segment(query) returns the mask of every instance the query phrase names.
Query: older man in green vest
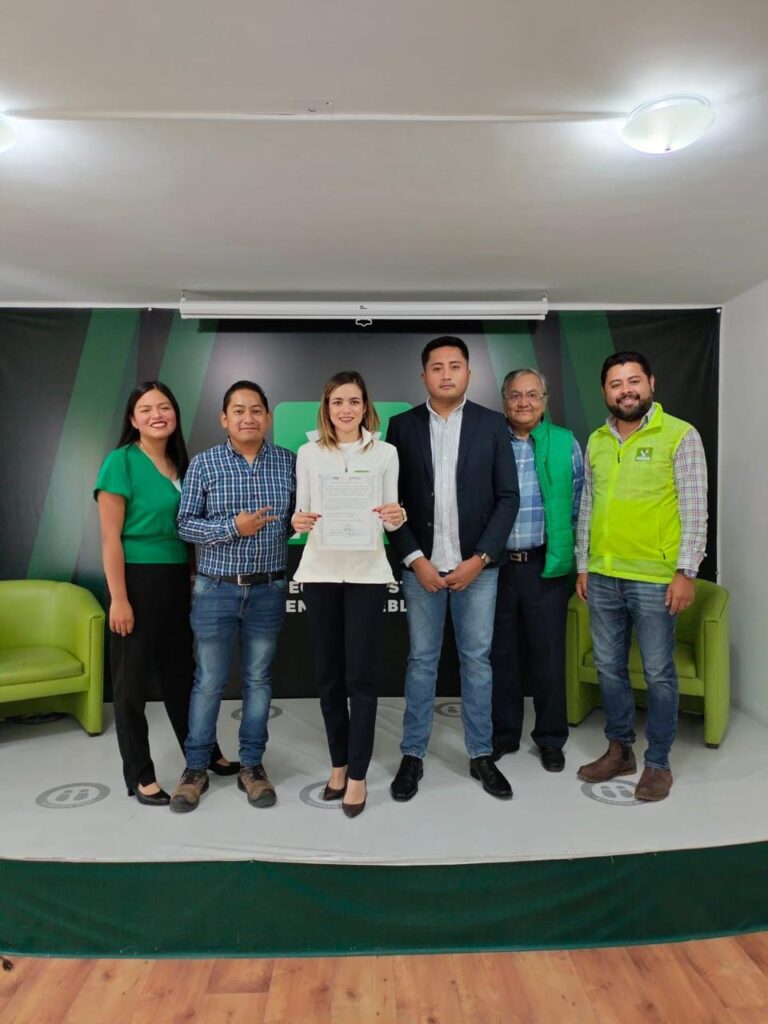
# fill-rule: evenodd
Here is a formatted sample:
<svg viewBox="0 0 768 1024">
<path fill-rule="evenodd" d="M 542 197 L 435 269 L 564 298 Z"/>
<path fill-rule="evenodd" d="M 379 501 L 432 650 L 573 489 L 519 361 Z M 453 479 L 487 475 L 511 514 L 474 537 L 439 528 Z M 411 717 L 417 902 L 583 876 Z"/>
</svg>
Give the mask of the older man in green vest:
<svg viewBox="0 0 768 1024">
<path fill-rule="evenodd" d="M 700 436 L 691 425 L 666 413 L 654 399 L 655 378 L 645 357 L 637 352 L 619 352 L 605 360 L 600 377 L 609 414 L 607 422 L 592 434 L 588 443 L 584 486 L 577 532 L 577 594 L 589 605 L 594 654 L 606 717 L 605 733 L 610 745 L 603 756 L 579 769 L 579 777 L 588 782 L 599 782 L 637 771 L 633 752 L 635 704 L 628 672 L 628 657 L 632 631 L 636 632 L 648 691 L 645 766 L 634 793 L 639 800 L 656 801 L 668 796 L 673 779 L 668 758 L 677 728 L 678 682 L 674 660 L 676 614 L 694 603 L 694 579 L 705 553 L 707 526 L 707 465 Z"/>
<path fill-rule="evenodd" d="M 493 672 L 493 738 L 495 759 L 519 749 L 523 724 L 524 692 L 533 693 L 535 724 L 531 734 L 545 770 L 558 773 L 566 766 L 563 748 L 568 736 L 565 695 L 564 652 L 567 606 L 572 589 L 574 553 L 574 529 L 583 480 L 583 458 L 573 433 L 546 420 L 547 388 L 544 376 L 537 370 L 522 367 L 507 374 L 502 387 L 503 407 L 516 464 L 520 491 L 520 508 L 500 564 L 491 661 Z"/>
</svg>

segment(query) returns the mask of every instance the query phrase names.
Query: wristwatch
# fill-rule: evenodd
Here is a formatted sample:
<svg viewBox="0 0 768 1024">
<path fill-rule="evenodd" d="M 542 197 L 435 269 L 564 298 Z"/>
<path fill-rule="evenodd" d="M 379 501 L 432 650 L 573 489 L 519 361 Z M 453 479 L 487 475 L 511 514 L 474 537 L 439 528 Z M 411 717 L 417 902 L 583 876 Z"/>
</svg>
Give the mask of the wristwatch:
<svg viewBox="0 0 768 1024">
<path fill-rule="evenodd" d="M 483 561 L 484 568 L 487 567 L 493 563 L 493 560 L 486 552 L 477 551 L 473 553 Z"/>
<path fill-rule="evenodd" d="M 686 579 L 694 579 L 697 577 L 697 573 L 695 571 L 688 569 L 684 569 L 678 568 L 675 573 L 683 575 Z"/>
</svg>

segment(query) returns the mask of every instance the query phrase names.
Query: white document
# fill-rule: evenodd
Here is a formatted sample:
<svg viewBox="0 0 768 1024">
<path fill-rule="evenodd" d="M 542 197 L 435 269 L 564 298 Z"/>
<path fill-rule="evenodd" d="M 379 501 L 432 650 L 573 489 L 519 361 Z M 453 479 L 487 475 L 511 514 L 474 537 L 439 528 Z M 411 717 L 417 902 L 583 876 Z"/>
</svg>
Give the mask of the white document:
<svg viewBox="0 0 768 1024">
<path fill-rule="evenodd" d="M 342 476 L 320 476 L 320 519 L 317 525 L 319 547 L 330 550 L 375 550 L 378 531 L 380 527 L 378 517 L 372 510 L 375 504 L 375 474 L 351 474 Z"/>
</svg>

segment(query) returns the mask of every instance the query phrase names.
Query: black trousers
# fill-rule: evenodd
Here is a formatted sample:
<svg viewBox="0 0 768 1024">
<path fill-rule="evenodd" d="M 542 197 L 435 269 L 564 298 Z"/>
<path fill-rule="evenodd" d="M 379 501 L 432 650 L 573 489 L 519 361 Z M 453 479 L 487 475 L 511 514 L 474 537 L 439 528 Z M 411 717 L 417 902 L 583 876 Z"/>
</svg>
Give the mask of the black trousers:
<svg viewBox="0 0 768 1024">
<path fill-rule="evenodd" d="M 571 576 L 542 579 L 546 552 L 542 549 L 531 556 L 527 562 L 502 561 L 499 573 L 491 661 L 493 676 L 493 743 L 514 745 L 520 742 L 523 720 L 525 690 L 533 694 L 536 724 L 531 737 L 539 747 L 550 746 L 563 748 L 568 736 L 565 691 L 565 636 L 568 601 L 572 592 Z"/>
<path fill-rule="evenodd" d="M 125 564 L 127 596 L 134 613 L 135 622 L 133 632 L 125 637 L 110 633 L 110 655 L 115 723 L 125 782 L 128 788 L 135 789 L 137 785 L 147 786 L 157 779 L 150 753 L 145 707 L 150 678 L 157 676 L 167 714 L 182 751 L 188 730 L 189 703 L 194 675 L 193 644 L 189 619 L 190 601 L 190 572 L 188 564 Z M 221 753 L 216 745 L 211 760 L 220 759 Z"/>
<path fill-rule="evenodd" d="M 348 764 L 348 777 L 355 780 L 365 779 L 372 754 L 377 706 L 375 671 L 386 587 L 382 584 L 325 583 L 306 583 L 302 589 L 312 632 L 316 676 L 332 765 L 337 768 Z"/>
</svg>

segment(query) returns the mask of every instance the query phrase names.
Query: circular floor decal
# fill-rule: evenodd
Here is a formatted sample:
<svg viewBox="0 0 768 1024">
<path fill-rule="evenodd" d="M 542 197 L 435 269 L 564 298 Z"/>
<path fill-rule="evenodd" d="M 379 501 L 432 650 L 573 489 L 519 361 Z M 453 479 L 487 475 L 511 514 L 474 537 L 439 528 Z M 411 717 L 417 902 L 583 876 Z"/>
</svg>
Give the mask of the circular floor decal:
<svg viewBox="0 0 768 1024">
<path fill-rule="evenodd" d="M 458 701 L 445 701 L 436 705 L 435 708 L 436 713 L 442 716 L 450 718 L 461 718 L 461 703 Z"/>
<path fill-rule="evenodd" d="M 53 809 L 70 809 L 83 807 L 100 801 L 106 798 L 110 792 L 109 787 L 98 783 L 82 782 L 58 786 L 41 793 L 36 799 L 36 803 L 43 807 Z"/>
<path fill-rule="evenodd" d="M 595 783 L 583 783 L 581 789 L 583 794 L 593 800 L 614 806 L 636 806 L 645 802 L 635 799 L 635 783 L 620 779 L 614 779 L 605 782 Z"/>
</svg>

